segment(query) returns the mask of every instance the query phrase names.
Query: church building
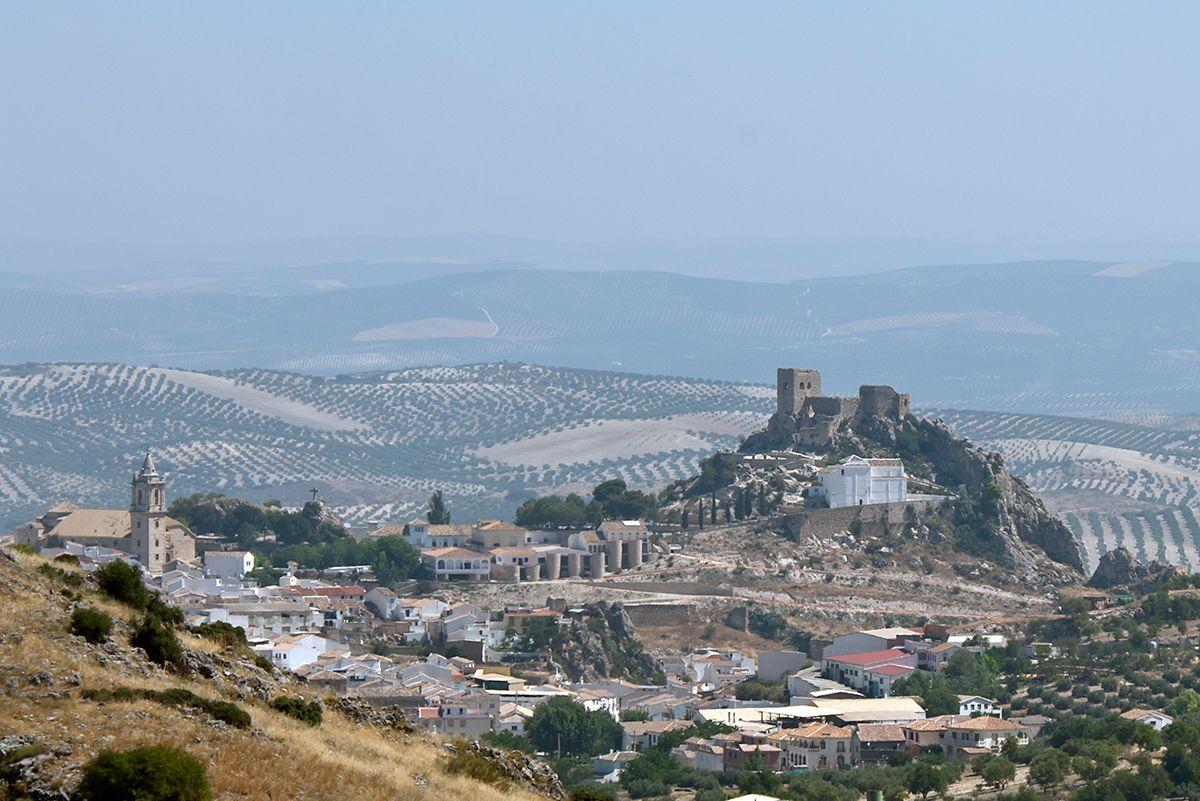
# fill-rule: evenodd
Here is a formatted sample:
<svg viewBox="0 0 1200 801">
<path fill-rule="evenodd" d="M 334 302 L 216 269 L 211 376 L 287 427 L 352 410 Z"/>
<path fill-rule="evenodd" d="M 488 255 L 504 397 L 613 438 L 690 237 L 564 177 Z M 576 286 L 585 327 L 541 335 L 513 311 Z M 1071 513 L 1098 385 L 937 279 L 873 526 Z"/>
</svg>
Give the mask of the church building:
<svg viewBox="0 0 1200 801">
<path fill-rule="evenodd" d="M 86 546 L 103 546 L 123 551 L 135 557 L 146 570 L 152 573 L 161 573 L 168 562 L 194 560 L 196 553 L 194 536 L 187 526 L 168 515 L 165 491 L 165 480 L 156 468 L 151 454 L 148 449 L 140 468 L 130 481 L 131 501 L 128 509 L 81 508 L 66 502 L 58 504 L 37 519 L 38 539 L 43 540 L 52 537 Z"/>
</svg>

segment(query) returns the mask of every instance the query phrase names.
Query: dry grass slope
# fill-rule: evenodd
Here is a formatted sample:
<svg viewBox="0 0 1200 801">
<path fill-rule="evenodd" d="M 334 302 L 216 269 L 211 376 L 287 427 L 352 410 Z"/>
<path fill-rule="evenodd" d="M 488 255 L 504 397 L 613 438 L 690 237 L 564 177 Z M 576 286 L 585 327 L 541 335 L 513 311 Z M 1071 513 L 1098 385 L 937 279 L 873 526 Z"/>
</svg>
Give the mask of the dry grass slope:
<svg viewBox="0 0 1200 801">
<path fill-rule="evenodd" d="M 266 674 L 246 662 L 234 664 L 231 674 L 216 681 L 173 675 L 141 659 L 127 646 L 131 612 L 86 592 L 86 603 L 104 608 L 118 620 L 111 639 L 121 647 L 115 654 L 89 646 L 66 630 L 72 601 L 57 582 L 36 572 L 37 559 L 21 556 L 16 564 L 0 555 L 0 719 L 0 733 L 30 735 L 66 754 L 52 763 L 50 780 L 68 788 L 78 780 L 79 767 L 102 749 L 125 749 L 154 744 L 178 747 L 205 761 L 217 801 L 244 799 L 371 801 L 465 799 L 488 801 L 531 799 L 538 797 L 518 789 L 500 790 L 465 777 L 445 773 L 440 745 L 420 735 L 381 730 L 357 724 L 328 709 L 321 727 L 313 730 L 251 698 L 239 698 L 237 688 L 250 679 L 263 680 Z M 236 701 L 249 711 L 254 722 L 249 730 L 238 730 L 212 721 L 203 714 L 143 701 L 100 704 L 81 699 L 80 689 L 121 687 L 186 688 L 206 697 Z M 183 637 L 185 649 L 212 654 L 220 648 L 198 638 Z M 274 695 L 298 689 L 293 683 L 271 679 Z"/>
</svg>

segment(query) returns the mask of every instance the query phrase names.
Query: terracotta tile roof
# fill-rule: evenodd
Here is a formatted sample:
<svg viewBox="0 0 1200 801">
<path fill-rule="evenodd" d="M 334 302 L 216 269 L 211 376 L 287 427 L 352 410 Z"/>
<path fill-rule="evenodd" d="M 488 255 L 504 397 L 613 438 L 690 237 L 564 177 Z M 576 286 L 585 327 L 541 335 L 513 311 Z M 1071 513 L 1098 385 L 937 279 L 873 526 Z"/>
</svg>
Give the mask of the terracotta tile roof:
<svg viewBox="0 0 1200 801">
<path fill-rule="evenodd" d="M 876 667 L 867 669 L 868 672 L 875 674 L 886 676 L 893 676 L 905 674 L 915 671 L 915 667 L 895 664 L 887 664 Z"/>
<path fill-rule="evenodd" d="M 1022 730 L 1026 727 L 1021 724 L 988 715 L 984 715 L 979 717 L 960 719 L 947 724 L 947 728 L 975 731 L 1003 731 Z"/>
<path fill-rule="evenodd" d="M 902 741 L 906 739 L 902 727 L 896 724 L 860 724 L 857 728 L 857 737 L 862 742 L 885 742 Z"/>
<path fill-rule="evenodd" d="M 948 722 L 952 721 L 956 716 L 943 715 L 930 718 L 918 719 L 902 724 L 902 728 L 913 731 L 941 731 L 945 729 Z"/>
<path fill-rule="evenodd" d="M 910 654 L 897 648 L 854 654 L 845 654 L 830 656 L 825 659 L 855 666 L 865 666 L 884 663 L 899 659 L 912 658 Z"/>
<path fill-rule="evenodd" d="M 467 559 L 472 558 L 487 559 L 487 555 L 482 553 L 477 552 L 458 547 L 451 546 L 442 548 L 428 549 L 421 552 L 422 557 L 443 558 L 462 558 Z"/>
</svg>

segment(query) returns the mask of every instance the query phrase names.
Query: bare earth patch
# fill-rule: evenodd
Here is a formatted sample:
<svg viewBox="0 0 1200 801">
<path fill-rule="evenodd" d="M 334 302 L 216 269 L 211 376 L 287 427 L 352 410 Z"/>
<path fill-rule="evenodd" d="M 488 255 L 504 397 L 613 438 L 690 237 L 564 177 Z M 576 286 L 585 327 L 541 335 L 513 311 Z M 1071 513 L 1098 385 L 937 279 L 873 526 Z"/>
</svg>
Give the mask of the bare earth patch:
<svg viewBox="0 0 1200 801">
<path fill-rule="evenodd" d="M 353 337 L 354 341 L 366 342 L 450 338 L 494 338 L 498 332 L 498 326 L 490 320 L 476 320 L 446 317 L 432 317 L 394 323 L 359 332 Z"/>
<path fill-rule="evenodd" d="M 508 442 L 476 449 L 477 456 L 512 466 L 570 464 L 609 458 L 619 459 L 657 453 L 693 450 L 712 450 L 714 444 L 704 435 L 735 436 L 748 434 L 761 424 L 761 414 L 745 412 L 679 415 L 664 418 L 593 421 L 577 428 L 545 433 Z"/>
<path fill-rule="evenodd" d="M 356 430 L 366 428 L 365 424 L 329 413 L 302 402 L 279 396 L 223 377 L 174 369 L 151 368 L 146 371 L 158 374 L 175 383 L 233 402 L 246 409 L 295 425 L 318 430 L 331 431 Z"/>
</svg>

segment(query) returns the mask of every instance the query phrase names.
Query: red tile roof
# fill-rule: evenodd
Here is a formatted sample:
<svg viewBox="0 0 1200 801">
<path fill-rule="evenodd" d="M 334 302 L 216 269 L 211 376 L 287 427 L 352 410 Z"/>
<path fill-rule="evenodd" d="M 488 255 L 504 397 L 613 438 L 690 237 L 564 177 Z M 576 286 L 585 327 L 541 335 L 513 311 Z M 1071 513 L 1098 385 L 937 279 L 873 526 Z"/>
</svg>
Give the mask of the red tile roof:
<svg viewBox="0 0 1200 801">
<path fill-rule="evenodd" d="M 912 655 L 898 648 L 854 654 L 844 654 L 827 657 L 828 661 L 835 661 L 845 664 L 860 666 L 868 666 L 906 658 L 912 659 Z"/>
</svg>

